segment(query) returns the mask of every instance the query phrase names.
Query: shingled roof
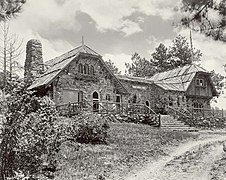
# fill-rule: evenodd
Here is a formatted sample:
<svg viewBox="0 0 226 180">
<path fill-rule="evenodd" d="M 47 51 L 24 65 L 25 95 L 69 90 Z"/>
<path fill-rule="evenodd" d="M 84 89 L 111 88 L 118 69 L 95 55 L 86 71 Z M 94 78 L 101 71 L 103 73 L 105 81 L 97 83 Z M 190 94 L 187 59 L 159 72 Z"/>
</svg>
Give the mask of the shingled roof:
<svg viewBox="0 0 226 180">
<path fill-rule="evenodd" d="M 165 90 L 179 91 L 183 91 L 185 92 L 188 88 L 196 74 L 196 73 L 200 72 L 210 74 L 208 71 L 201 67 L 195 64 L 189 64 L 191 65 L 186 65 L 182 67 L 176 68 L 172 70 L 167 71 L 160 73 L 158 73 L 151 77 L 150 80 L 154 81 L 154 83 Z"/>
<path fill-rule="evenodd" d="M 62 55 L 45 62 L 46 67 L 48 68 L 47 71 L 38 78 L 36 80 L 28 89 L 34 89 L 42 86 L 46 86 L 52 83 L 67 66 L 80 54 L 84 54 L 96 56 L 102 63 L 110 73 L 116 80 L 118 85 L 120 86 L 124 93 L 128 93 L 128 92 L 117 78 L 111 71 L 105 63 L 101 56 L 96 52 L 87 46 L 86 45 L 82 45 Z"/>
<path fill-rule="evenodd" d="M 128 81 L 133 82 L 135 82 L 147 84 L 151 84 L 154 82 L 152 81 L 148 78 L 137 77 L 124 75 L 117 74 L 116 77 L 120 80 Z"/>
</svg>

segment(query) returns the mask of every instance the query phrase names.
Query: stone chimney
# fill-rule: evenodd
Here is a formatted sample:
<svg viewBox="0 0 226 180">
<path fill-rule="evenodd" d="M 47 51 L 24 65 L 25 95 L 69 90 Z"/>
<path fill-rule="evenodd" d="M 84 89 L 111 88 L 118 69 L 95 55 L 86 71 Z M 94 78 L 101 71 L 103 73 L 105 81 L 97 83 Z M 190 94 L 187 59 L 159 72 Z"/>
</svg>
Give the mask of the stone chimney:
<svg viewBox="0 0 226 180">
<path fill-rule="evenodd" d="M 42 45 L 40 41 L 35 39 L 32 39 L 27 42 L 26 51 L 25 69 L 24 75 L 25 79 L 29 82 L 32 82 L 44 72 L 44 65 L 42 55 Z"/>
</svg>

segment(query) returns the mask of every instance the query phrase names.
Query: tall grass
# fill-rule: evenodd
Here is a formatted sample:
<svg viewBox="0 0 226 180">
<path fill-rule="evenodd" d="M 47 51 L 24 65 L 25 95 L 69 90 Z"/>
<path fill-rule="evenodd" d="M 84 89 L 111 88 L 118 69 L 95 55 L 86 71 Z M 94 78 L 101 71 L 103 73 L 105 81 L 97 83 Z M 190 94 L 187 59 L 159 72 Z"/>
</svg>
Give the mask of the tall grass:
<svg viewBox="0 0 226 180">
<path fill-rule="evenodd" d="M 60 169 L 56 175 L 56 180 L 64 180 L 77 179 L 75 180 L 84 179 L 82 180 L 88 179 L 92 180 L 97 179 L 119 179 L 121 178 L 132 169 L 137 168 L 161 156 L 167 155 L 167 148 L 171 145 L 176 145 L 188 139 L 197 137 L 195 135 L 185 132 L 165 131 L 145 125 L 124 123 L 112 123 L 110 126 L 108 143 L 105 145 L 101 145 L 83 144 L 68 142 L 62 145 L 59 155 L 58 153 L 60 164 Z"/>
</svg>

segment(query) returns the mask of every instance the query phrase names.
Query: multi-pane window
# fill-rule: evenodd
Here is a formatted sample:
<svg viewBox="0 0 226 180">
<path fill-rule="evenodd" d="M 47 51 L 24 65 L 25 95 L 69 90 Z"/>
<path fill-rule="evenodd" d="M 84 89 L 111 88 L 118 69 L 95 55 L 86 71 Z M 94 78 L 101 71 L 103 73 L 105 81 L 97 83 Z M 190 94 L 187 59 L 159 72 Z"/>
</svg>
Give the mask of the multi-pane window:
<svg viewBox="0 0 226 180">
<path fill-rule="evenodd" d="M 89 68 L 88 64 L 85 64 L 84 67 L 84 74 L 89 74 Z"/>
<path fill-rule="evenodd" d="M 78 94 L 78 102 L 83 102 L 83 91 L 79 91 Z"/>
<path fill-rule="evenodd" d="M 92 64 L 90 67 L 90 74 L 93 75 L 94 75 L 94 66 Z"/>
<path fill-rule="evenodd" d="M 196 79 L 196 85 L 199 86 L 203 86 L 204 87 L 205 86 L 204 79 Z"/>
<path fill-rule="evenodd" d="M 80 63 L 79 62 L 78 68 L 78 72 L 84 74 L 96 75 L 95 74 L 94 66 L 93 65 L 89 66 L 88 64 L 84 64 L 84 65 Z"/>
<path fill-rule="evenodd" d="M 110 94 L 106 94 L 106 100 L 109 101 L 110 101 Z"/>
<path fill-rule="evenodd" d="M 83 65 L 80 63 L 78 67 L 78 71 L 79 73 L 83 73 Z"/>
<path fill-rule="evenodd" d="M 193 104 L 193 108 L 202 109 L 203 108 L 203 104 L 198 102 L 194 102 Z"/>
</svg>

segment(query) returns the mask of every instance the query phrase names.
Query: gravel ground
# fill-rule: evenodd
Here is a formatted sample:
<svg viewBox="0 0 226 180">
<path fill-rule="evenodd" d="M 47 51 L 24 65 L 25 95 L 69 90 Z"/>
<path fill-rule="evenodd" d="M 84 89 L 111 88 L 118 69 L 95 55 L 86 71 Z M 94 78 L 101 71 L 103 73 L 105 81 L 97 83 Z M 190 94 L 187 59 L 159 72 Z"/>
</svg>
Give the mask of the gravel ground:
<svg viewBox="0 0 226 180">
<path fill-rule="evenodd" d="M 123 179 L 130 180 L 174 180 L 178 179 L 183 180 L 221 180 L 226 179 L 226 156 L 223 151 L 222 144 L 226 139 L 226 134 L 220 134 L 208 135 L 206 136 L 197 141 L 193 141 L 183 144 L 176 148 L 167 156 L 157 160 L 149 164 L 141 170 L 133 173 Z"/>
</svg>

